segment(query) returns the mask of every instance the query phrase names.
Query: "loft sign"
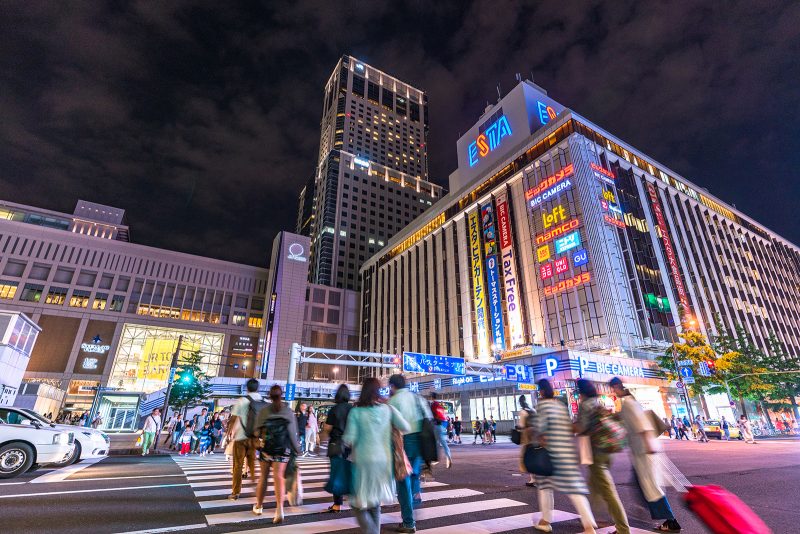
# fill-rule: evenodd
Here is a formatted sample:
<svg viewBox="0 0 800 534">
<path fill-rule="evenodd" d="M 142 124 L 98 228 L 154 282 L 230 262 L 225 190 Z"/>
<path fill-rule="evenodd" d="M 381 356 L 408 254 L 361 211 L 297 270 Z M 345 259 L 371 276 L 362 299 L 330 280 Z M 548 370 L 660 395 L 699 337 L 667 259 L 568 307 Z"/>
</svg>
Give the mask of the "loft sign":
<svg viewBox="0 0 800 534">
<path fill-rule="evenodd" d="M 468 145 L 467 153 L 470 167 L 474 167 L 478 163 L 480 158 L 486 157 L 489 153 L 497 148 L 504 137 L 512 135 L 512 131 L 505 115 L 501 115 L 498 119 L 486 127 L 484 131 L 478 135 L 476 139 Z"/>
</svg>

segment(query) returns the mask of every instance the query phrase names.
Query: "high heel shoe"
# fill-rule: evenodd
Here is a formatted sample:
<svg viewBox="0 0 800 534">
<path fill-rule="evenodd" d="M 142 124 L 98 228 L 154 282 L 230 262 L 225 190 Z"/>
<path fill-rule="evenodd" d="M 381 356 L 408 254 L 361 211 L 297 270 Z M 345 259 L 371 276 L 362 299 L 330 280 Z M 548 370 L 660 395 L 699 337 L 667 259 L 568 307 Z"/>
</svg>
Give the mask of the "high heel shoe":
<svg viewBox="0 0 800 534">
<path fill-rule="evenodd" d="M 275 514 L 273 518 L 273 524 L 277 524 L 282 523 L 284 519 L 284 515 L 283 510 L 276 510 Z"/>
</svg>

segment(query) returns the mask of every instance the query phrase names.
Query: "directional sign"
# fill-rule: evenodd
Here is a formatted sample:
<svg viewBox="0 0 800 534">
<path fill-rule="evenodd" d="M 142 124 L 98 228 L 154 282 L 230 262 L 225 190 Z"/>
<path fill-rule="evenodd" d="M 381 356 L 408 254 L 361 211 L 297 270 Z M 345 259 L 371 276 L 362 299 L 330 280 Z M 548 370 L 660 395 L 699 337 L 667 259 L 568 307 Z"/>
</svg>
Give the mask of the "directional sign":
<svg viewBox="0 0 800 534">
<path fill-rule="evenodd" d="M 698 363 L 698 371 L 701 376 L 710 376 L 711 374 L 709 367 L 707 362 L 703 361 Z"/>
<path fill-rule="evenodd" d="M 695 378 L 691 377 L 686 377 L 682 379 L 685 384 L 694 384 L 695 382 Z"/>
<path fill-rule="evenodd" d="M 287 401 L 291 401 L 295 399 L 296 391 L 296 384 L 294 383 L 287 383 L 286 385 L 285 396 L 285 400 Z"/>
<path fill-rule="evenodd" d="M 677 364 L 682 367 L 689 366 L 693 366 L 694 363 L 693 360 L 688 359 L 686 360 L 678 360 Z"/>
<path fill-rule="evenodd" d="M 683 367 L 679 370 L 679 374 L 683 377 L 686 378 L 691 377 L 693 376 L 693 372 L 691 368 L 687 367 Z"/>
<path fill-rule="evenodd" d="M 174 382 L 175 372 L 176 374 L 176 368 L 171 366 L 169 374 L 168 381 L 170 383 Z"/>
<path fill-rule="evenodd" d="M 424 373 L 465 376 L 466 372 L 465 360 L 462 358 L 410 352 L 403 352 L 403 372 Z"/>
</svg>

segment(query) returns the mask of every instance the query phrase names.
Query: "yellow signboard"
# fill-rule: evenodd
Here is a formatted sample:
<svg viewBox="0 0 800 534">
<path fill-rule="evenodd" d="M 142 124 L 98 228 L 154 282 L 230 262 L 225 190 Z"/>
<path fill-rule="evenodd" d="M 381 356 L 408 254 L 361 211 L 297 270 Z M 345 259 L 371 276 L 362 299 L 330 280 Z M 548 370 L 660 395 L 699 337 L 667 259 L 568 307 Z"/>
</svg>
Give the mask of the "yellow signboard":
<svg viewBox="0 0 800 534">
<path fill-rule="evenodd" d="M 549 244 L 547 244 L 537 248 L 537 259 L 539 263 L 546 261 L 550 258 L 550 248 Z"/>
<path fill-rule="evenodd" d="M 489 345 L 488 341 L 486 296 L 485 291 L 483 265 L 480 240 L 481 228 L 479 217 L 479 212 L 476 211 L 469 214 L 468 222 L 469 226 L 470 253 L 472 270 L 473 290 L 473 294 L 476 317 L 476 330 L 478 353 L 478 357 L 489 358 Z"/>
<path fill-rule="evenodd" d="M 535 384 L 521 383 L 517 383 L 518 390 L 527 391 L 537 391 L 539 387 Z"/>
</svg>

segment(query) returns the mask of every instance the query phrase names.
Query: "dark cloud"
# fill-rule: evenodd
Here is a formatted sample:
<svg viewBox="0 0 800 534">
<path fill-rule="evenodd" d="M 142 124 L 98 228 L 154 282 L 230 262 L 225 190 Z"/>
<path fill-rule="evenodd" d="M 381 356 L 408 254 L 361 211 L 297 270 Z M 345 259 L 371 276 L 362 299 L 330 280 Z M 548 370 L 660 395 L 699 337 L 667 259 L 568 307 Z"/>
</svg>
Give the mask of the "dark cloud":
<svg viewBox="0 0 800 534">
<path fill-rule="evenodd" d="M 505 92 L 514 85 L 514 73 L 532 74 L 557 99 L 795 242 L 800 242 L 800 226 L 793 219 L 800 204 L 800 142 L 798 138 L 800 99 L 800 5 L 796 3 L 592 2 L 563 1 L 555 2 L 289 2 L 235 3 L 177 2 L 97 3 L 3 2 L 0 13 L 0 198 L 70 212 L 78 197 L 126 208 L 136 242 L 264 266 L 274 233 L 294 227 L 297 192 L 313 171 L 317 157 L 322 88 L 340 55 L 350 53 L 429 92 L 431 114 L 430 167 L 434 180 L 442 184 L 455 166 L 455 141 L 495 96 L 498 83 Z"/>
</svg>

